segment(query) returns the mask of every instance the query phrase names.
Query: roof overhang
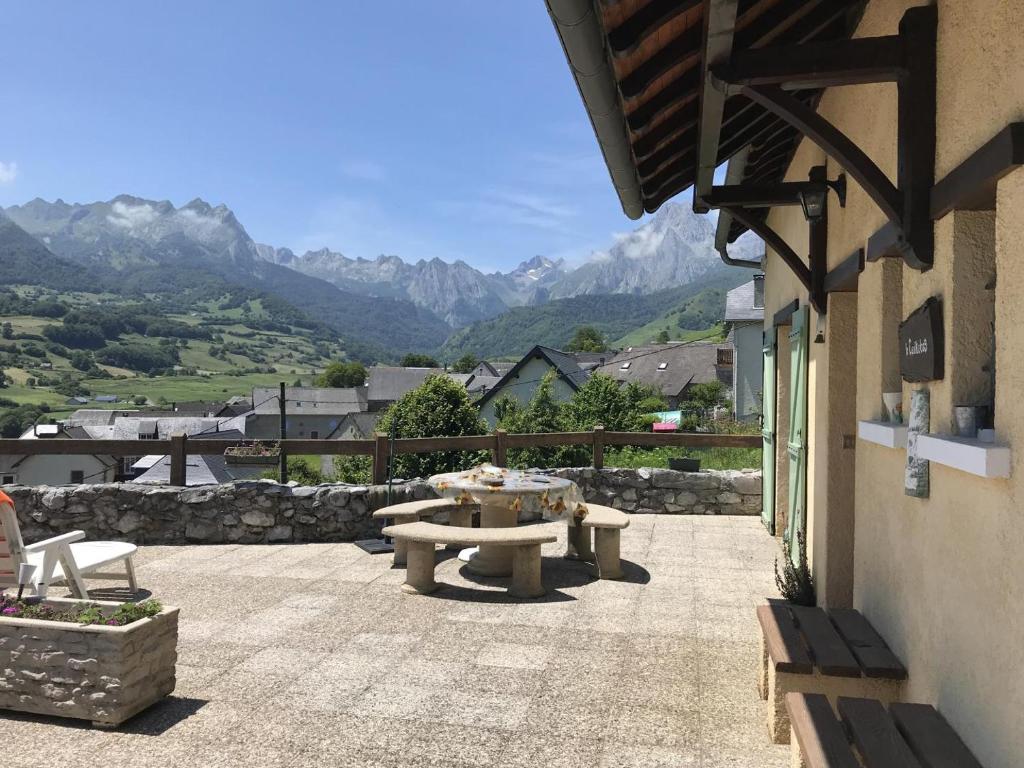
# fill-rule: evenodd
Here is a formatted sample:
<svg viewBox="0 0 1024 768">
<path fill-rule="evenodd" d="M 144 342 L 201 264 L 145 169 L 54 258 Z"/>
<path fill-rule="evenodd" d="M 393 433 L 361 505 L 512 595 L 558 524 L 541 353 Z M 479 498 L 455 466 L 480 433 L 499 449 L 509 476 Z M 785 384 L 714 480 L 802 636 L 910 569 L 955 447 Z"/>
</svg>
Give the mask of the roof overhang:
<svg viewBox="0 0 1024 768">
<path fill-rule="evenodd" d="M 633 220 L 658 207 L 702 178 L 706 192 L 714 168 L 749 147 L 742 181 L 764 185 L 781 181 L 802 135 L 778 115 L 740 94 L 714 90 L 709 66 L 763 48 L 846 40 L 850 35 L 867 0 L 545 0 L 584 103 L 624 212 Z M 813 107 L 821 93 L 821 83 L 807 82 L 788 92 L 803 104 Z M 727 234 L 730 243 L 747 228 L 734 219 Z M 705 209 L 698 196 L 694 207 Z"/>
</svg>

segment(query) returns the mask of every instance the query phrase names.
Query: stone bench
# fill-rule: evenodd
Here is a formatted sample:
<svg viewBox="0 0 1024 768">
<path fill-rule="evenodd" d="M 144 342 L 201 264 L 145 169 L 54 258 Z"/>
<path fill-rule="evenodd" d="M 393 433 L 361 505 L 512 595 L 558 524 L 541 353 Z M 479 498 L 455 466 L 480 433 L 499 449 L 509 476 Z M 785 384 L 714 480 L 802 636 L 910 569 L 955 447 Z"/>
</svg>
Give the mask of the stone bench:
<svg viewBox="0 0 1024 768">
<path fill-rule="evenodd" d="M 618 579 L 623 577 L 620 559 L 620 531 L 629 526 L 629 515 L 611 507 L 587 503 L 588 515 L 582 519 L 582 524 L 568 527 L 568 544 L 566 558 L 595 562 L 595 550 L 599 579 Z M 590 530 L 594 531 L 592 549 Z"/>
<path fill-rule="evenodd" d="M 558 536 L 547 526 L 527 526 L 507 528 L 477 528 L 445 526 L 421 521 L 385 527 L 384 534 L 407 544 L 407 571 L 402 590 L 412 594 L 428 594 L 439 588 L 434 579 L 435 559 L 435 544 L 457 544 L 505 546 L 514 547 L 512 583 L 509 592 L 512 596 L 524 598 L 541 597 L 545 592 L 541 580 L 541 544 L 556 542 Z"/>
<path fill-rule="evenodd" d="M 852 609 L 830 609 L 796 606 L 780 601 L 757 607 L 757 616 L 762 629 L 761 666 L 758 687 L 762 698 L 768 700 L 768 730 L 773 742 L 782 744 L 790 742 L 790 723 L 786 707 L 786 695 L 792 692 L 822 694 L 834 703 L 838 696 L 867 697 L 888 702 L 897 700 L 907 675 L 906 669 L 860 612 Z"/>
<path fill-rule="evenodd" d="M 407 502 L 384 507 L 374 511 L 373 516 L 375 520 L 393 519 L 398 524 L 417 522 L 423 517 L 429 517 L 439 512 L 448 512 L 449 525 L 471 528 L 473 505 L 460 505 L 450 499 L 440 498 Z M 407 550 L 406 541 L 395 541 L 393 564 L 399 566 L 406 566 Z M 454 542 L 448 549 L 461 549 L 462 545 Z"/>
<path fill-rule="evenodd" d="M 827 698 L 820 694 L 790 693 L 786 697 L 786 706 L 792 726 L 792 767 L 797 768 L 917 768 L 981 768 L 980 764 L 941 714 L 930 705 L 911 703 L 892 703 L 888 710 L 880 700 L 862 698 L 838 697 L 836 706 L 842 723 L 837 719 Z"/>
</svg>

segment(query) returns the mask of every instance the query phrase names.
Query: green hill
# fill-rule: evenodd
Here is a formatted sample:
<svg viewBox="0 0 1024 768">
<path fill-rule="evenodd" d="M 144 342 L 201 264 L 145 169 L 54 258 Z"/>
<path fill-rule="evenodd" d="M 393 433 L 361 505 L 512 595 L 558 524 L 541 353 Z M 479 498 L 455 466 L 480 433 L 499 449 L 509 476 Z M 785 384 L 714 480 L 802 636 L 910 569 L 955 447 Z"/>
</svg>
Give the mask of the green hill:
<svg viewBox="0 0 1024 768">
<path fill-rule="evenodd" d="M 442 348 L 444 359 L 453 360 L 466 353 L 472 353 L 480 357 L 514 357 L 523 354 L 537 343 L 562 349 L 568 342 L 579 325 L 594 325 L 608 340 L 619 340 L 655 321 L 661 329 L 672 312 L 679 312 L 681 318 L 697 324 L 692 330 L 704 330 L 712 327 L 722 319 L 724 305 L 724 293 L 747 279 L 747 275 L 739 270 L 722 270 L 709 277 L 691 284 L 646 295 L 623 294 L 589 295 L 554 300 L 542 305 L 515 308 L 495 318 L 476 323 L 453 334 Z M 679 318 L 669 320 L 678 327 Z"/>
</svg>

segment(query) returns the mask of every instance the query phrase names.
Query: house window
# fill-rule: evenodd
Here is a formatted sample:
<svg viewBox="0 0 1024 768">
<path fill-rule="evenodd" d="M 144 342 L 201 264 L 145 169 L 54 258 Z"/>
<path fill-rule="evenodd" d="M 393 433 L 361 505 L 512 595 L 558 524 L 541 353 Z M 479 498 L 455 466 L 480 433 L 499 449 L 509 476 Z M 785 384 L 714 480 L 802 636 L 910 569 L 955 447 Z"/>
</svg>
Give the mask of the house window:
<svg viewBox="0 0 1024 768">
<path fill-rule="evenodd" d="M 733 349 L 721 348 L 717 350 L 717 365 L 733 365 Z"/>
<path fill-rule="evenodd" d="M 84 481 L 84 470 L 72 470 L 70 473 L 70 484 L 82 484 Z"/>
<path fill-rule="evenodd" d="M 620 367 L 620 370 L 627 370 L 631 367 L 631 362 L 626 362 L 622 363 Z"/>
<path fill-rule="evenodd" d="M 6 485 L 10 484 L 14 484 L 16 481 L 16 476 L 13 474 L 3 474 L 0 478 L 0 484 Z"/>
<path fill-rule="evenodd" d="M 316 430 L 311 430 L 310 434 L 310 438 L 313 439 L 319 439 L 319 432 Z"/>
<path fill-rule="evenodd" d="M 662 371 L 667 369 L 667 363 L 663 362 L 659 364 L 657 368 L 658 371 Z"/>
</svg>

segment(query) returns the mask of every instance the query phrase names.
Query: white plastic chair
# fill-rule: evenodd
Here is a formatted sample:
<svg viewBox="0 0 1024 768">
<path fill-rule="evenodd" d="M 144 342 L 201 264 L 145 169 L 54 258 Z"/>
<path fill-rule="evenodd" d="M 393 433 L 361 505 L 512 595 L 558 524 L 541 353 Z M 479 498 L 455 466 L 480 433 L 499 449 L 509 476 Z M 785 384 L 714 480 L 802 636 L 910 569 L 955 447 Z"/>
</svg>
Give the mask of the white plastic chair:
<svg viewBox="0 0 1024 768">
<path fill-rule="evenodd" d="M 37 596 L 45 597 L 48 586 L 65 582 L 76 598 L 84 599 L 88 597 L 84 576 L 91 579 L 126 580 L 134 593 L 138 590 L 132 559 L 137 547 L 132 543 L 108 541 L 84 542 L 84 531 L 73 531 L 30 545 L 23 542 L 14 506 L 6 495 L 0 493 L 0 590 L 17 585 L 17 575 L 21 563 L 26 562 L 36 566 L 33 588 Z M 125 573 L 109 573 L 101 571 L 105 566 L 124 560 Z"/>
</svg>

